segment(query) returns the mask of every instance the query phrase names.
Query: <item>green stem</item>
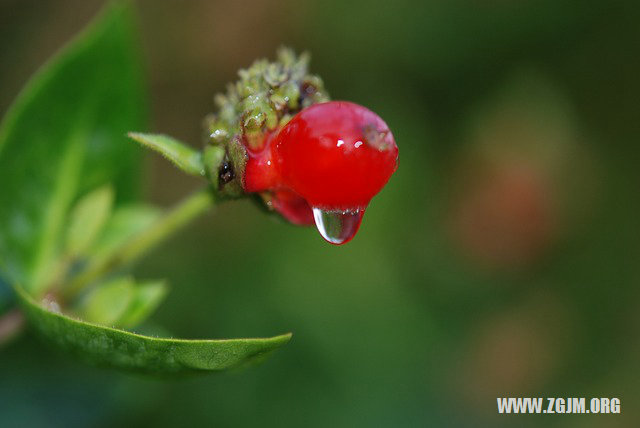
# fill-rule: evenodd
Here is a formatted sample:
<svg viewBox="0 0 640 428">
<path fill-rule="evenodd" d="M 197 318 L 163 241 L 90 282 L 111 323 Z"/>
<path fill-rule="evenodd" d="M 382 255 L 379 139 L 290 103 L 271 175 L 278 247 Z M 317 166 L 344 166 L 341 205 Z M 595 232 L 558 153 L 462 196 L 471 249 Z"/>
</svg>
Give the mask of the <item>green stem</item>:
<svg viewBox="0 0 640 428">
<path fill-rule="evenodd" d="M 198 216 L 215 204 L 215 198 L 210 189 L 206 188 L 189 196 L 146 229 L 135 235 L 122 246 L 112 251 L 103 257 L 89 261 L 88 266 L 69 282 L 62 292 L 62 298 L 67 299 L 73 298 L 89 284 L 107 273 L 131 264 L 148 251 L 189 223 Z"/>
</svg>

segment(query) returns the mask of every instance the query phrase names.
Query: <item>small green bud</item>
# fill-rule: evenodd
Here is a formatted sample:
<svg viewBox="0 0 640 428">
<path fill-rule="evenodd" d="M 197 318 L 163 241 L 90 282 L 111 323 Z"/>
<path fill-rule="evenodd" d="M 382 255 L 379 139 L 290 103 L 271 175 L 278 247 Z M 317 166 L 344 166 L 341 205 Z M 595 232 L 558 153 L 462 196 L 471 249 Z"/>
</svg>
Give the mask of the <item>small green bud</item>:
<svg viewBox="0 0 640 428">
<path fill-rule="evenodd" d="M 258 109 L 255 109 L 250 112 L 244 120 L 243 124 L 245 131 L 250 132 L 257 131 L 261 129 L 264 124 L 266 120 L 266 114 Z"/>
<path fill-rule="evenodd" d="M 277 63 L 272 63 L 263 71 L 263 76 L 266 82 L 273 88 L 279 87 L 281 85 L 286 81 L 287 77 L 287 73 L 282 65 Z"/>
<path fill-rule="evenodd" d="M 251 66 L 238 72 L 239 80 L 227 86 L 227 92 L 213 97 L 217 111 L 204 119 L 208 146 L 223 148 L 224 160 L 218 154 L 214 156 L 205 150 L 203 162 L 207 165 L 211 162 L 229 162 L 228 167 L 233 170 L 233 179 L 223 184 L 219 180 L 218 171 L 207 170 L 207 174 L 213 185 L 227 196 L 241 195 L 243 191 L 242 180 L 247 159 L 247 146 L 258 151 L 264 142 L 266 133 L 276 131 L 286 123 L 303 108 L 315 103 L 329 101 L 321 79 L 308 73 L 310 56 L 305 53 L 297 56 L 291 49 L 280 48 L 277 53 L 277 61 L 271 62 L 264 59 L 255 61 Z"/>
</svg>

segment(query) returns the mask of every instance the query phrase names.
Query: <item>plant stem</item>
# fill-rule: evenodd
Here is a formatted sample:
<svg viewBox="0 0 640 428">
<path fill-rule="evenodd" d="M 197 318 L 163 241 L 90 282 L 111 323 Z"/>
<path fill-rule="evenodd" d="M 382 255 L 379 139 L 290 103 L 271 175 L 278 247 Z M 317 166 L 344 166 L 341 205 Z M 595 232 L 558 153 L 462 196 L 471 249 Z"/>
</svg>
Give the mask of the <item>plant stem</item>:
<svg viewBox="0 0 640 428">
<path fill-rule="evenodd" d="M 177 205 L 146 229 L 135 235 L 120 247 L 115 249 L 105 256 L 98 259 L 90 260 L 88 266 L 69 282 L 62 292 L 62 297 L 66 299 L 73 298 L 89 284 L 107 273 L 131 264 L 148 251 L 189 223 L 195 218 L 214 205 L 216 199 L 210 189 L 206 188 L 191 195 Z"/>
</svg>

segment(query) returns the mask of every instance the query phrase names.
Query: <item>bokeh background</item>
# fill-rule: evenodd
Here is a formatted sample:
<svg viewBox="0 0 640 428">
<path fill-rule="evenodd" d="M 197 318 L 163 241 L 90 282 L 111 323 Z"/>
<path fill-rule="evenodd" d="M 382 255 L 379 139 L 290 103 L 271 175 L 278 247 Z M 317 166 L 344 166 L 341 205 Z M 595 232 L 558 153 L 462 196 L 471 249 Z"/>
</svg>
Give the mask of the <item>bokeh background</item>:
<svg viewBox="0 0 640 428">
<path fill-rule="evenodd" d="M 143 0 L 136 2 L 152 112 L 151 129 L 200 145 L 202 117 L 212 109 L 211 97 L 257 57 L 272 57 L 281 44 L 312 52 L 312 71 L 322 76 L 333 98 L 351 100 L 370 107 L 388 121 L 400 148 L 400 167 L 383 192 L 373 200 L 356 239 L 344 247 L 327 246 L 314 230 L 289 226 L 266 216 L 247 201 L 222 206 L 148 256 L 136 269 L 137 278 L 168 278 L 173 290 L 152 321 L 179 337 L 229 337 L 266 336 L 293 331 L 293 341 L 261 366 L 238 372 L 183 379 L 156 379 L 91 367 L 47 347 L 28 334 L 0 350 L 0 425 L 7 426 L 395 426 L 516 426 L 631 427 L 640 424 L 640 266 L 640 166 L 640 3 L 632 1 L 505 0 L 353 1 L 171 1 Z M 3 114 L 29 76 L 96 13 L 103 2 L 82 0 L 1 0 L 0 5 L 0 110 Z M 620 397 L 622 414 L 604 416 L 497 416 L 496 396 Z M 144 192 L 146 199 L 167 207 L 198 185 L 151 153 L 146 159 Z"/>
</svg>

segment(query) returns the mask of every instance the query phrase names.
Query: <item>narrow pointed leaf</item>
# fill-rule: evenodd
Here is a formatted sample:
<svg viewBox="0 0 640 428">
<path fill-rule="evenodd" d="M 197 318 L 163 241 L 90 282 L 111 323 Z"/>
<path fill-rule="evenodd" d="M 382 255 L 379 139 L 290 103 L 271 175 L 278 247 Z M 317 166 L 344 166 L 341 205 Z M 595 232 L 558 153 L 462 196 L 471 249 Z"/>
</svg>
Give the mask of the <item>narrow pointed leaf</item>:
<svg viewBox="0 0 640 428">
<path fill-rule="evenodd" d="M 159 305 L 165 297 L 168 291 L 168 287 L 164 281 L 150 281 L 135 286 L 133 299 L 126 311 L 117 322 L 116 325 L 123 328 L 132 328 L 144 321 Z"/>
<path fill-rule="evenodd" d="M 148 227 L 160 217 L 161 213 L 160 209 L 147 204 L 128 204 L 117 208 L 107 222 L 101 234 L 89 251 L 90 258 L 100 258 L 120 247 L 129 239 L 136 234 Z"/>
<path fill-rule="evenodd" d="M 135 297 L 135 291 L 133 278 L 128 277 L 121 277 L 99 285 L 86 295 L 74 312 L 82 319 L 94 323 L 107 326 L 117 326 L 133 302 Z"/>
<path fill-rule="evenodd" d="M 102 230 L 110 215 L 114 196 L 113 189 L 109 186 L 104 186 L 91 192 L 82 198 L 71 211 L 67 232 L 65 253 L 67 257 L 74 258 L 83 253 L 91 246 Z"/>
<path fill-rule="evenodd" d="M 261 361 L 270 353 L 290 341 L 291 333 L 269 338 L 235 339 L 217 340 L 193 340 L 156 338 L 132 333 L 122 330 L 100 326 L 71 318 L 63 314 L 46 309 L 36 302 L 20 287 L 15 287 L 28 322 L 40 334 L 61 348 L 73 353 L 91 363 L 116 368 L 154 374 L 167 374 L 216 371 L 234 368 Z"/>
<path fill-rule="evenodd" d="M 130 132 L 129 137 L 143 145 L 159 153 L 170 161 L 181 170 L 189 174 L 196 176 L 204 176 L 205 170 L 201 153 L 193 149 L 187 145 L 169 136 L 157 134 L 147 134 Z"/>
</svg>

